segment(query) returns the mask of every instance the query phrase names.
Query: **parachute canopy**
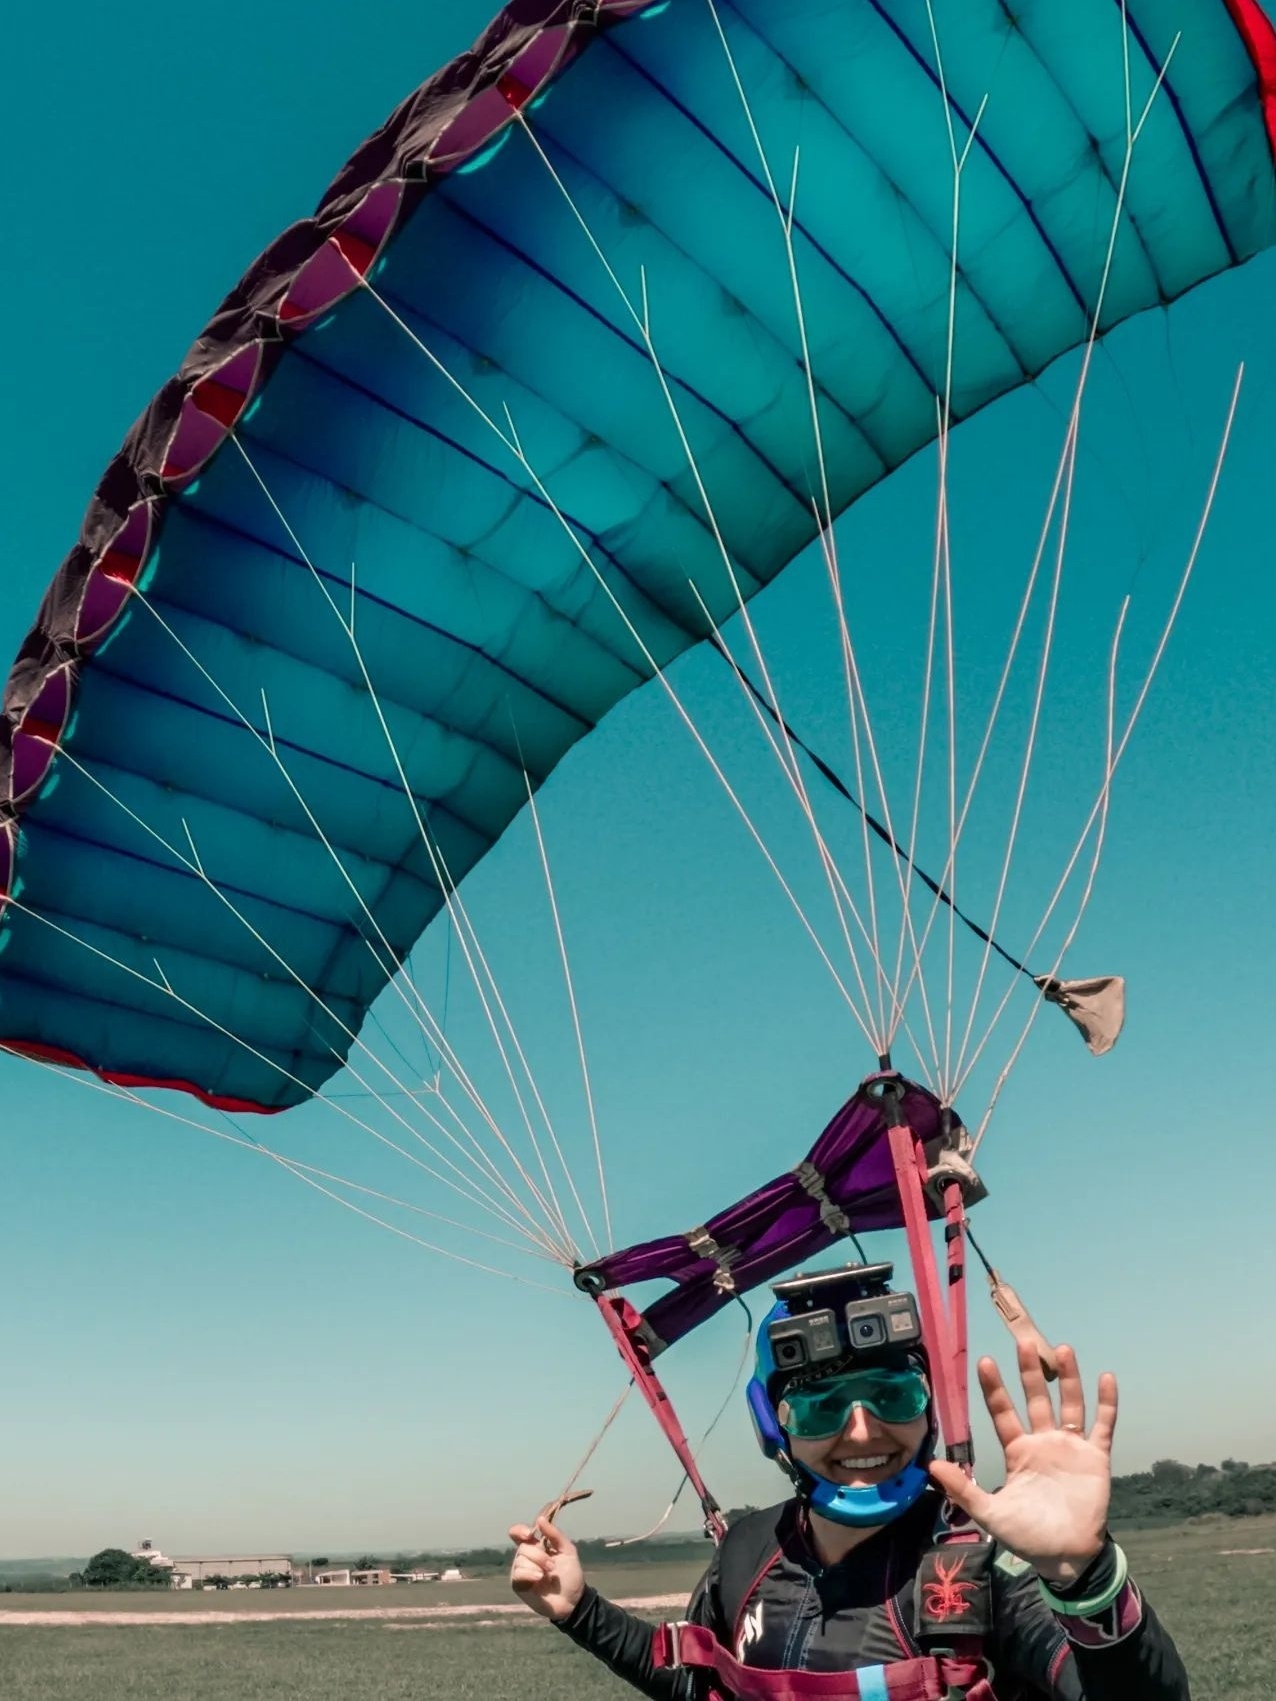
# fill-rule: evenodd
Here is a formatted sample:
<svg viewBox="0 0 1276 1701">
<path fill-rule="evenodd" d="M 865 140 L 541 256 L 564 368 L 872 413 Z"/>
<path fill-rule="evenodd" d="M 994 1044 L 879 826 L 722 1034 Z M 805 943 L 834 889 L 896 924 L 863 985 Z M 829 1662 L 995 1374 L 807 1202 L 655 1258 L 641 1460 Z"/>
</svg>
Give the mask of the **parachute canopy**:
<svg viewBox="0 0 1276 1701">
<path fill-rule="evenodd" d="M 964 158 L 955 290 L 951 415 L 965 418 L 1088 337 L 1253 255 L 1276 235 L 1270 119 L 1276 100 L 1276 45 L 1262 14 L 1246 0 L 1031 0 L 1009 11 L 995 0 L 936 5 L 943 74 L 924 7 L 905 0 L 736 0 L 715 10 L 702 0 L 516 0 L 469 53 L 419 88 L 345 166 L 313 217 L 282 235 L 236 286 L 112 462 L 8 681 L 0 779 L 0 1035 L 9 1047 L 84 1064 L 115 1080 L 184 1086 L 221 1105 L 271 1110 L 299 1102 L 336 1071 L 387 975 L 564 754 L 620 700 L 735 610 L 767 583 L 814 538 L 819 473 L 789 260 L 759 138 L 792 239 L 834 514 L 933 439 L 947 372 L 953 232 L 949 121 Z M 1147 113 L 1128 160 L 1124 15 L 1133 113 Z"/>
</svg>

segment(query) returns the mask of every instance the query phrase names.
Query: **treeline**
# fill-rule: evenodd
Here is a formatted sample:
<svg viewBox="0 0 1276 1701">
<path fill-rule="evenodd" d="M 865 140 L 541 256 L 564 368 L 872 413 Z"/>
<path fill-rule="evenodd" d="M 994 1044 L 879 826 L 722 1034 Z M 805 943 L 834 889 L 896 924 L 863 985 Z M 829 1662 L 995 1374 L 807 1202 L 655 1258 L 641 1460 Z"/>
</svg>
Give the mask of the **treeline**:
<svg viewBox="0 0 1276 1701">
<path fill-rule="evenodd" d="M 1110 1520 L 1113 1525 L 1179 1522 L 1201 1516 L 1218 1515 L 1238 1518 L 1276 1512 L 1276 1462 L 1255 1466 L 1229 1458 L 1216 1467 L 1204 1464 L 1189 1466 L 1174 1459 L 1156 1461 L 1148 1472 L 1114 1478 Z"/>
<path fill-rule="evenodd" d="M 1208 1516 L 1239 1518 L 1276 1513 L 1276 1462 L 1256 1465 L 1228 1458 L 1219 1465 L 1189 1465 L 1170 1459 L 1156 1461 L 1149 1471 L 1114 1478 L 1110 1517 L 1113 1527 L 1177 1523 Z M 115 1548 L 96 1554 L 83 1570 L 69 1575 L 38 1571 L 28 1562 L 14 1562 L 8 1569 L 0 1561 L 0 1593 L 60 1591 L 76 1588 L 147 1589 L 167 1586 L 171 1574 Z M 581 1555 L 589 1569 L 609 1564 L 638 1565 L 683 1560 L 708 1560 L 708 1545 L 703 1537 L 691 1534 L 618 1545 L 592 1539 L 580 1542 Z M 461 1569 L 470 1576 L 492 1575 L 508 1568 L 509 1548 L 485 1547 L 462 1552 L 399 1554 L 390 1559 L 364 1554 L 356 1563 L 358 1569 L 385 1567 L 395 1571 Z M 729 1523 L 754 1509 L 746 1506 L 727 1513 Z M 283 1576 L 262 1581 L 268 1586 L 285 1582 Z M 327 1558 L 309 1562 L 322 1569 Z"/>
</svg>

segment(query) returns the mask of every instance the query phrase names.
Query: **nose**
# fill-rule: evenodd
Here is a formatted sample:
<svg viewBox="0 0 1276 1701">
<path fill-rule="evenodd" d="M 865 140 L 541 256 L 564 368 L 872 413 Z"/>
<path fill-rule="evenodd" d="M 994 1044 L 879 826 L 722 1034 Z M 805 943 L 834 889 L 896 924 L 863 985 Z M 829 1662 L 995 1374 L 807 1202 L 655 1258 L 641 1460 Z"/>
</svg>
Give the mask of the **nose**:
<svg viewBox="0 0 1276 1701">
<path fill-rule="evenodd" d="M 842 1439 L 849 1441 L 862 1443 L 871 1440 L 877 1432 L 876 1420 L 866 1407 L 857 1403 L 853 1407 L 842 1432 Z"/>
</svg>

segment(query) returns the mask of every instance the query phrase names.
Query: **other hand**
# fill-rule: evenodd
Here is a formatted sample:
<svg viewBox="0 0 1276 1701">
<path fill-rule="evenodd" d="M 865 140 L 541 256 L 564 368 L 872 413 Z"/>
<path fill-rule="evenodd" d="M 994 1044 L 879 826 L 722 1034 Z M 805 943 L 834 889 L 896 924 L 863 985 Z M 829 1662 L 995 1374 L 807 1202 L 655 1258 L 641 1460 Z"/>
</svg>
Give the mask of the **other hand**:
<svg viewBox="0 0 1276 1701">
<path fill-rule="evenodd" d="M 1026 1405 L 1026 1427 L 993 1359 L 979 1360 L 978 1377 L 993 1427 L 1004 1451 L 1006 1479 L 1001 1489 L 990 1495 L 950 1462 L 933 1461 L 929 1473 L 945 1494 L 995 1539 L 1029 1562 L 1040 1575 L 1059 1584 L 1075 1581 L 1100 1551 L 1105 1539 L 1111 1475 L 1110 1452 L 1117 1414 L 1117 1384 L 1111 1372 L 1100 1375 L 1094 1424 L 1086 1434 L 1084 1393 L 1075 1355 L 1070 1346 L 1059 1347 L 1059 1414 L 1057 1418 L 1037 1353 L 1031 1345 L 1019 1346 L 1019 1368 Z"/>
<path fill-rule="evenodd" d="M 585 1587 L 585 1580 L 576 1545 L 542 1513 L 532 1525 L 515 1524 L 508 1533 L 516 1548 L 510 1575 L 511 1586 L 532 1610 L 552 1621 L 564 1621 L 581 1601 Z"/>
</svg>

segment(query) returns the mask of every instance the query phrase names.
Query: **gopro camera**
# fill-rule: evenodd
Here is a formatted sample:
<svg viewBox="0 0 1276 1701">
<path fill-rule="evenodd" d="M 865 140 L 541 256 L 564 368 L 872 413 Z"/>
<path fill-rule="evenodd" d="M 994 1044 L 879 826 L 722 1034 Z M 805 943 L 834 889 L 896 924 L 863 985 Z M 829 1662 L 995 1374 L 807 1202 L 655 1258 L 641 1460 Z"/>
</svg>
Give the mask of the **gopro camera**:
<svg viewBox="0 0 1276 1701">
<path fill-rule="evenodd" d="M 890 1292 L 893 1264 L 855 1265 L 810 1276 L 801 1275 L 776 1285 L 774 1292 L 790 1314 L 769 1324 L 766 1331 L 777 1370 L 790 1377 L 893 1348 L 906 1349 L 922 1342 L 922 1331 L 915 1299 L 911 1294 Z"/>
</svg>

